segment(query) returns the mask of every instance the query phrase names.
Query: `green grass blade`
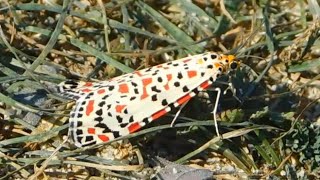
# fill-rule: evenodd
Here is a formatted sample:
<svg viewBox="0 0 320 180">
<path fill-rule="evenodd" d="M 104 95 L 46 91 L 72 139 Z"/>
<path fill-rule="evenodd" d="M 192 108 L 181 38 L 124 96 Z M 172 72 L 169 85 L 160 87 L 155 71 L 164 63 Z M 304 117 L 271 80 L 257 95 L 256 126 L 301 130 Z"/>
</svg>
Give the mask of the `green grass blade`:
<svg viewBox="0 0 320 180">
<path fill-rule="evenodd" d="M 77 39 L 73 38 L 71 38 L 70 41 L 72 44 L 79 48 L 83 51 L 87 52 L 92 55 L 97 57 L 108 64 L 109 64 L 120 70 L 125 73 L 133 72 L 134 71 L 132 68 L 128 67 L 121 63 L 108 56 L 104 53 L 88 45 Z"/>
<path fill-rule="evenodd" d="M 5 146 L 19 143 L 32 142 L 42 142 L 47 140 L 57 135 L 58 132 L 65 129 L 70 125 L 66 124 L 64 125 L 59 127 L 53 128 L 50 130 L 39 134 L 33 135 L 25 136 L 14 138 L 8 139 L 1 141 L 0 142 L 0 147 L 1 147 Z"/>
<path fill-rule="evenodd" d="M 133 33 L 135 33 L 150 37 L 150 38 L 157 39 L 162 41 L 166 41 L 170 43 L 176 43 L 176 41 L 169 38 L 163 37 L 140 29 L 132 26 L 121 23 L 112 19 L 108 19 L 109 25 L 112 29 L 113 28 L 120 30 L 124 30 Z M 33 3 L 28 3 L 26 4 L 18 4 L 14 7 L 19 10 L 36 11 L 44 10 L 52 12 L 61 13 L 62 11 L 62 7 L 57 5 L 55 7 L 42 5 L 41 4 Z M 104 24 L 101 17 L 100 16 L 96 17 L 91 15 L 90 12 L 85 14 L 81 13 L 77 11 L 70 11 L 70 15 L 78 17 L 83 19 L 89 21 L 95 22 L 100 24 Z"/>
<path fill-rule="evenodd" d="M 312 69 L 314 69 L 320 66 L 320 58 L 316 59 L 310 60 L 304 62 L 301 64 L 293 65 L 289 67 L 288 72 L 292 73 L 297 72 L 308 71 Z"/>
<path fill-rule="evenodd" d="M 189 50 L 190 51 L 195 53 L 196 52 L 202 52 L 203 50 L 201 46 L 197 45 L 189 45 L 194 43 L 193 39 L 190 37 L 183 31 L 164 17 L 159 13 L 151 7 L 145 3 L 141 1 L 136 1 L 135 3 L 143 10 L 148 13 L 149 16 L 157 22 L 164 28 L 165 28 L 168 33 L 169 34 L 182 46 Z"/>
</svg>

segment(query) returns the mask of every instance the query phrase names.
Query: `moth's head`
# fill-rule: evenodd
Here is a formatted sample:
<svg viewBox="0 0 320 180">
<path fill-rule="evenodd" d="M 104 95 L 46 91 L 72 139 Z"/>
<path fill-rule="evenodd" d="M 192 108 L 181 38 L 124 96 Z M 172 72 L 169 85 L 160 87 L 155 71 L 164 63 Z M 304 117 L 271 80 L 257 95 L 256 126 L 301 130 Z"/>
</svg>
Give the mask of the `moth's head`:
<svg viewBox="0 0 320 180">
<path fill-rule="evenodd" d="M 233 55 L 226 55 L 220 54 L 213 52 L 209 52 L 205 54 L 205 60 L 209 59 L 211 60 L 207 63 L 211 63 L 210 64 L 208 67 L 213 65 L 214 69 L 218 71 L 218 74 L 225 74 L 229 72 L 233 71 L 239 68 L 240 66 L 240 61 Z"/>
<path fill-rule="evenodd" d="M 219 58 L 220 63 L 223 65 L 224 72 L 227 72 L 235 70 L 239 68 L 240 66 L 240 61 L 233 55 L 221 55 Z"/>
</svg>

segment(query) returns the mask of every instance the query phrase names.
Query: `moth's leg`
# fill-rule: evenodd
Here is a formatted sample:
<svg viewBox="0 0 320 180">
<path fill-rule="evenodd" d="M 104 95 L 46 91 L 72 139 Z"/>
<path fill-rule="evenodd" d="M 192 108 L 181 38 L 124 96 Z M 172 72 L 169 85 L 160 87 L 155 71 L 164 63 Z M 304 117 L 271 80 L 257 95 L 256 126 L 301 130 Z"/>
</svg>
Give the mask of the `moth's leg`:
<svg viewBox="0 0 320 180">
<path fill-rule="evenodd" d="M 176 120 L 181 112 L 181 111 L 189 101 L 187 101 L 179 107 L 179 109 L 175 115 L 175 116 L 170 125 L 170 127 L 174 127 L 173 126 Z"/>
<path fill-rule="evenodd" d="M 242 103 L 242 102 L 236 95 L 236 91 L 237 93 L 236 89 L 230 81 L 229 83 L 220 81 L 217 80 L 216 83 L 223 84 L 227 86 L 228 86 L 223 92 L 224 96 L 226 94 L 229 89 L 231 91 L 234 98 L 240 103 Z"/>
<path fill-rule="evenodd" d="M 236 92 L 237 92 L 235 87 L 234 87 L 232 83 L 228 83 L 228 88 L 225 89 L 223 93 L 224 94 L 226 94 L 229 89 L 231 91 L 234 98 L 240 103 L 242 103 L 242 101 L 236 96 Z"/>
<path fill-rule="evenodd" d="M 215 127 L 216 132 L 217 136 L 218 136 L 222 139 L 224 138 L 220 135 L 218 127 L 217 119 L 216 115 L 217 113 L 218 105 L 221 93 L 221 89 L 219 88 L 215 88 L 214 91 L 217 91 L 216 101 L 215 102 L 213 111 L 213 115 Z"/>
</svg>

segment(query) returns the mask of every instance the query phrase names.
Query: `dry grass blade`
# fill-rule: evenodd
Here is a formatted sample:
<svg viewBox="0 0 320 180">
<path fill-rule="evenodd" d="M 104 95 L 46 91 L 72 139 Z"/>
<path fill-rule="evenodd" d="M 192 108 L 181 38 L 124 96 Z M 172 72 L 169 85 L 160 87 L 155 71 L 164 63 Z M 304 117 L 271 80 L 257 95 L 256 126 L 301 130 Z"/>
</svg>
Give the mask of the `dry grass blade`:
<svg viewBox="0 0 320 180">
<path fill-rule="evenodd" d="M 220 137 L 215 137 L 197 149 L 181 158 L 174 162 L 178 163 L 182 163 L 186 161 L 192 157 L 202 152 L 208 148 L 213 144 L 217 143 L 217 142 L 221 141 Z M 276 129 L 273 127 L 253 127 L 249 128 L 244 128 L 237 130 L 232 131 L 227 133 L 222 134 L 223 139 L 228 139 L 244 135 L 252 131 L 260 129 L 267 129 L 265 128 L 272 129 Z"/>
</svg>

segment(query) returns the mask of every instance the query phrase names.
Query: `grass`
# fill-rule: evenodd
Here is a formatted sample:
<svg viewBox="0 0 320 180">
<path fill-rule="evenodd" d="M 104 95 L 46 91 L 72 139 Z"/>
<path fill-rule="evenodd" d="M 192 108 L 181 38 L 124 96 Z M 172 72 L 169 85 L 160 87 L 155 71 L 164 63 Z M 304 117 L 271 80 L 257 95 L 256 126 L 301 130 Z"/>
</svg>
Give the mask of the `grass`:
<svg viewBox="0 0 320 180">
<path fill-rule="evenodd" d="M 283 1 L 209 1 L 155 1 L 127 0 L 114 2 L 104 1 L 76 1 L 64 0 L 61 4 L 38 1 L 6 1 L 0 2 L 0 116 L 1 125 L 0 136 L 0 178 L 5 179 L 85 178 L 94 177 L 125 179 L 148 179 L 162 173 L 163 169 L 155 160 L 159 156 L 174 163 L 210 169 L 218 177 L 227 178 L 231 175 L 239 178 L 244 176 L 248 178 L 289 178 L 294 179 L 319 178 L 320 151 L 319 106 L 320 93 L 319 58 L 319 23 L 320 11 L 319 4 L 315 0 L 289 2 Z M 206 51 L 213 51 L 226 54 L 234 54 L 242 61 L 241 69 L 228 76 L 221 77 L 214 86 L 224 89 L 228 88 L 223 82 L 231 82 L 236 90 L 235 95 L 228 92 L 222 96 L 219 102 L 219 128 L 224 137 L 223 141 L 216 137 L 211 112 L 217 95 L 212 91 L 201 93 L 184 108 L 173 129 L 170 124 L 174 114 L 169 115 L 137 132 L 104 144 L 104 146 L 92 146 L 76 149 L 69 143 L 62 143 L 67 137 L 69 112 L 75 104 L 56 94 L 54 90 L 57 84 L 68 79 L 90 81 L 104 80 L 137 70 Z M 52 153 L 57 147 L 61 147 L 53 157 Z"/>
</svg>

